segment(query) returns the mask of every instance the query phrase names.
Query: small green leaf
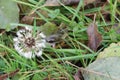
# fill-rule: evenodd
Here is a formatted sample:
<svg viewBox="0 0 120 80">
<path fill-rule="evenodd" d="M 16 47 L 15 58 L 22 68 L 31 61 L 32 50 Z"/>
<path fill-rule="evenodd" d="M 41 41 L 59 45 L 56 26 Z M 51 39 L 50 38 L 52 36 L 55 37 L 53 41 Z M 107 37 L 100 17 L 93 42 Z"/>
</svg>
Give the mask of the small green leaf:
<svg viewBox="0 0 120 80">
<path fill-rule="evenodd" d="M 42 27 L 41 25 L 40 29 L 46 36 L 49 36 L 57 32 L 58 31 L 58 27 L 53 23 L 47 22 L 49 23 L 45 23 Z"/>
<path fill-rule="evenodd" d="M 59 15 L 60 11 L 59 9 L 55 9 L 54 11 L 47 15 L 49 16 L 49 17 L 53 19 L 57 17 Z"/>
</svg>

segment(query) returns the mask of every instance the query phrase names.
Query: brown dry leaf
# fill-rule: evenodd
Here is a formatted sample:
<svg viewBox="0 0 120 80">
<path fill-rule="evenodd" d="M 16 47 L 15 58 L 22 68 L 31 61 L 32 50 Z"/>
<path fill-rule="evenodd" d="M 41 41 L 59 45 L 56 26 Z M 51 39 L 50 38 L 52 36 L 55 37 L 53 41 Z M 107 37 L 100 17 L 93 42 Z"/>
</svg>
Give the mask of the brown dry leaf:
<svg viewBox="0 0 120 80">
<path fill-rule="evenodd" d="M 8 75 L 7 73 L 2 75 L 0 75 L 0 80 L 4 80 L 9 77 L 11 77 L 18 73 L 19 71 L 19 69 L 15 69 L 17 70 L 10 72 Z"/>
<path fill-rule="evenodd" d="M 74 79 L 75 80 L 84 80 L 80 69 L 78 69 L 78 70 L 74 76 L 73 75 Z"/>
<path fill-rule="evenodd" d="M 88 38 L 89 42 L 88 40 L 88 45 L 90 48 L 91 49 L 94 51 L 96 51 L 102 41 L 102 35 L 98 32 L 97 25 L 95 23 L 91 23 L 93 24 L 90 24 L 87 30 Z"/>
<path fill-rule="evenodd" d="M 116 31 L 117 34 L 120 34 L 120 23 L 115 23 L 117 24 L 114 24 L 112 28 Z"/>
<path fill-rule="evenodd" d="M 27 24 L 31 25 L 33 23 L 34 17 L 29 16 L 25 16 L 21 19 L 21 23 Z"/>
<path fill-rule="evenodd" d="M 60 1 L 58 0 L 47 0 L 44 5 L 45 6 L 61 6 Z M 65 5 L 69 5 L 78 4 L 80 0 L 61 0 L 61 4 L 62 3 Z M 96 0 L 84 0 L 84 5 L 86 5 L 95 1 Z"/>
<path fill-rule="evenodd" d="M 8 52 L 0 52 L 0 56 L 5 56 L 7 53 Z"/>
<path fill-rule="evenodd" d="M 40 16 L 34 11 L 30 11 L 32 12 L 29 12 L 29 14 L 24 16 L 25 17 L 22 17 L 20 21 L 22 24 L 26 24 L 31 25 L 33 24 L 34 19 L 36 19 L 36 24 L 38 25 L 36 26 L 41 25 L 46 22 L 38 17 Z M 43 10 L 37 10 L 37 12 L 38 12 L 44 16 L 46 18 L 50 17 L 48 16 L 48 12 Z"/>
<path fill-rule="evenodd" d="M 2 35 L 6 32 L 5 29 L 0 29 L 0 35 Z"/>
</svg>

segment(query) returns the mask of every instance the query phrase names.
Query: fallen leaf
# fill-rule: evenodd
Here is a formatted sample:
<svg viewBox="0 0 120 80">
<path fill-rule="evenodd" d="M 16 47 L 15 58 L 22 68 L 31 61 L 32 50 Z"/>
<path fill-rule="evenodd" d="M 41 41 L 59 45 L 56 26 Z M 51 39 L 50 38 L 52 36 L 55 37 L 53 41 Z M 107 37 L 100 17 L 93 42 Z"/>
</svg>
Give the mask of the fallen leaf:
<svg viewBox="0 0 120 80">
<path fill-rule="evenodd" d="M 25 24 L 32 25 L 34 23 L 34 19 L 36 19 L 36 25 L 39 26 L 45 23 L 46 22 L 42 20 L 44 19 L 39 19 L 40 17 L 38 13 L 39 13 L 45 17 L 46 18 L 50 17 L 48 16 L 48 12 L 44 10 L 38 10 L 36 11 L 32 11 L 28 13 L 30 14 L 24 15 L 25 16 L 21 18 L 20 23 Z M 52 13 L 51 12 L 51 14 L 52 14 Z"/>
<path fill-rule="evenodd" d="M 21 19 L 21 23 L 26 24 L 32 25 L 34 18 L 34 17 L 29 16 L 25 16 Z"/>
<path fill-rule="evenodd" d="M 7 73 L 2 75 L 0 75 L 0 80 L 5 80 L 5 79 L 13 76 L 19 72 L 19 69 L 15 69 L 17 70 L 13 71 L 8 74 Z"/>
<path fill-rule="evenodd" d="M 75 80 L 83 80 L 83 77 L 80 69 L 78 69 L 78 70 L 74 76 L 73 75 L 74 79 Z"/>
<path fill-rule="evenodd" d="M 61 6 L 60 1 L 58 0 L 47 0 L 44 5 L 45 6 Z M 78 4 L 80 0 L 61 0 L 61 4 L 62 3 L 65 5 L 69 5 Z M 86 5 L 95 1 L 96 0 L 84 0 L 84 5 Z"/>
<path fill-rule="evenodd" d="M 116 43 L 112 43 L 106 48 L 101 52 L 98 54 L 97 59 L 99 59 L 104 58 L 117 56 L 120 57 L 120 42 Z"/>
<path fill-rule="evenodd" d="M 5 52 L 0 52 L 0 56 L 4 56 L 8 53 Z"/>
<path fill-rule="evenodd" d="M 8 31 L 17 27 L 18 26 L 12 25 L 10 24 L 12 23 L 18 23 L 19 21 L 19 9 L 17 5 L 17 3 L 12 0 L 0 0 L 0 29 L 4 29 Z"/>
<path fill-rule="evenodd" d="M 112 28 L 116 31 L 117 34 L 120 34 L 120 23 L 116 24 L 114 24 Z"/>
<path fill-rule="evenodd" d="M 88 38 L 89 42 L 88 40 L 88 44 L 89 48 L 93 50 L 94 51 L 96 51 L 100 44 L 102 40 L 102 35 L 98 32 L 97 25 L 95 23 L 91 23 L 93 24 L 90 24 L 87 30 Z"/>
<path fill-rule="evenodd" d="M 85 6 L 96 1 L 97 0 L 84 0 L 84 4 Z"/>
<path fill-rule="evenodd" d="M 82 74 L 84 78 L 84 80 L 120 80 L 120 75 L 119 77 L 120 73 L 120 57 L 109 57 L 107 58 L 103 58 L 95 60 L 94 62 L 88 65 L 88 67 L 81 69 Z"/>
<path fill-rule="evenodd" d="M 5 29 L 0 29 L 0 35 L 3 35 L 5 33 Z"/>
</svg>

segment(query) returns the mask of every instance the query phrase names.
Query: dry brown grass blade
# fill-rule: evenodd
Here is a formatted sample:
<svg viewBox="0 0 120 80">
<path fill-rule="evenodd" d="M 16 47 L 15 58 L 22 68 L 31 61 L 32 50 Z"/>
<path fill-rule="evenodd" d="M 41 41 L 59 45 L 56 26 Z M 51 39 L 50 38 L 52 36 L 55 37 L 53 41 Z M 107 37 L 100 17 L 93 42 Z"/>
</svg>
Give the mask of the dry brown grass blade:
<svg viewBox="0 0 120 80">
<path fill-rule="evenodd" d="M 60 1 L 58 0 L 47 0 L 44 5 L 45 6 L 61 6 Z M 61 4 L 62 3 L 65 5 L 71 5 L 78 4 L 80 0 L 61 0 Z M 84 5 L 86 5 L 95 1 L 96 0 L 84 0 Z"/>
</svg>

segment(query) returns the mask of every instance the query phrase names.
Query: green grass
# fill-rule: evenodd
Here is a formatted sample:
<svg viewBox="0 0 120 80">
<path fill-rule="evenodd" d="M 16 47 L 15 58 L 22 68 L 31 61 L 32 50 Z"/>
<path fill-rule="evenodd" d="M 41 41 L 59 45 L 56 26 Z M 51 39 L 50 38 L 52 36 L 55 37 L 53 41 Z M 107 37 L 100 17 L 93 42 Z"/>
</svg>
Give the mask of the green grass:
<svg viewBox="0 0 120 80">
<path fill-rule="evenodd" d="M 18 4 L 21 4 L 29 6 L 32 12 L 34 11 L 35 13 L 39 15 L 36 19 L 42 20 L 46 22 L 54 22 L 60 24 L 60 23 L 64 23 L 67 27 L 68 31 L 69 29 L 71 31 L 67 33 L 68 37 L 68 38 L 64 40 L 69 47 L 67 48 L 58 47 L 60 48 L 58 49 L 53 48 L 47 47 L 49 48 L 44 49 L 44 54 L 40 57 L 42 58 L 26 59 L 18 54 L 14 49 L 13 44 L 13 40 L 12 40 L 14 36 L 11 34 L 5 34 L 0 36 L 0 53 L 6 52 L 8 54 L 4 56 L 0 56 L 0 73 L 6 72 L 8 73 L 17 69 L 21 69 L 20 70 L 17 75 L 10 79 L 11 80 L 42 80 L 46 78 L 50 79 L 63 80 L 67 79 L 68 80 L 74 80 L 73 77 L 73 76 L 76 72 L 78 68 L 74 66 L 67 63 L 65 62 L 68 61 L 75 65 L 75 64 L 79 64 L 83 67 L 85 67 L 93 61 L 96 57 L 99 52 L 106 47 L 111 43 L 115 42 L 119 42 L 120 38 L 118 33 L 117 35 L 114 30 L 112 30 L 111 26 L 116 23 L 120 23 L 120 19 L 118 17 L 117 19 L 116 13 L 118 13 L 120 17 L 120 13 L 117 7 L 120 6 L 116 0 L 112 4 L 112 0 L 110 0 L 110 1 L 109 5 L 106 5 L 104 9 L 106 11 L 110 11 L 110 17 L 111 21 L 107 23 L 101 11 L 101 7 L 99 7 L 84 9 L 82 2 L 80 2 L 76 8 L 70 7 L 71 6 L 66 6 L 50 8 L 45 7 L 40 4 L 42 4 L 42 0 L 36 4 L 33 2 L 35 4 L 30 3 L 26 3 L 22 1 L 16 0 L 13 1 L 18 2 Z M 93 20 L 85 15 L 88 14 L 93 14 L 91 13 L 95 13 L 97 14 L 96 21 L 100 33 L 102 33 L 103 39 L 100 49 L 99 48 L 98 52 L 95 52 L 88 48 L 86 44 L 88 40 L 88 36 L 87 35 L 86 30 L 89 24 L 92 23 Z M 47 11 L 50 16 L 51 17 L 46 17 L 42 14 L 35 10 L 40 9 L 44 11 Z M 34 21 L 34 25 L 32 26 L 36 26 L 36 21 Z M 17 25 L 25 25 L 23 24 L 14 24 Z M 11 30 L 10 33 L 12 32 Z"/>
</svg>

